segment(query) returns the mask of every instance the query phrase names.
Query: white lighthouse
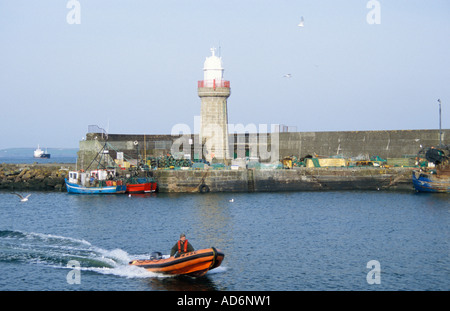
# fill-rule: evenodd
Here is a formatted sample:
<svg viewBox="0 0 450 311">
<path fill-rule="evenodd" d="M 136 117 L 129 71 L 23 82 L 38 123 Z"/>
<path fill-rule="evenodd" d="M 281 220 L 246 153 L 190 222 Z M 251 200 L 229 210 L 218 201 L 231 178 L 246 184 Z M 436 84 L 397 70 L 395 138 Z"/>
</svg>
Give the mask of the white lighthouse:
<svg viewBox="0 0 450 311">
<path fill-rule="evenodd" d="M 221 57 L 215 56 L 215 50 L 213 47 L 211 50 L 212 55 L 206 58 L 203 69 L 204 71 L 204 80 L 198 81 L 198 94 L 201 99 L 201 123 L 199 136 L 203 149 L 203 156 L 208 161 L 215 161 L 224 163 L 228 159 L 230 159 L 229 152 L 228 137 L 227 99 L 230 95 L 230 82 L 222 79 L 224 70 Z"/>
</svg>

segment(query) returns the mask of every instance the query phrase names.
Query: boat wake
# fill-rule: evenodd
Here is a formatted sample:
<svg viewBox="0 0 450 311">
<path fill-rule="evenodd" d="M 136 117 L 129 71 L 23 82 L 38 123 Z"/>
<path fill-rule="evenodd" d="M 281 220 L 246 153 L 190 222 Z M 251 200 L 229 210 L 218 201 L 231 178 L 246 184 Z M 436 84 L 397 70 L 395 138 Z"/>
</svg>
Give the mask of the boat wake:
<svg viewBox="0 0 450 311">
<path fill-rule="evenodd" d="M 79 263 L 79 269 L 82 271 L 89 271 L 102 274 L 114 275 L 122 277 L 133 278 L 167 277 L 159 274 L 150 272 L 142 268 L 129 265 L 130 258 L 149 257 L 145 254 L 137 255 L 130 255 L 125 251 L 121 249 L 107 250 L 97 247 L 85 240 L 48 234 L 32 233 L 17 231 L 4 230 L 0 232 L 0 262 L 6 262 L 22 264 L 34 264 L 66 269 L 73 269 L 72 262 L 75 261 Z"/>
</svg>

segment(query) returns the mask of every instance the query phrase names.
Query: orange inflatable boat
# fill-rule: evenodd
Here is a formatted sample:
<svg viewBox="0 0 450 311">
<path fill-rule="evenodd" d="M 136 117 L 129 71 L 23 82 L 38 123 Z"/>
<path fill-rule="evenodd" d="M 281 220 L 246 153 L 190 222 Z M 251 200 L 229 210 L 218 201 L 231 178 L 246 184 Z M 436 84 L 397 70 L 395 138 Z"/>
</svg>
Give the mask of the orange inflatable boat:
<svg viewBox="0 0 450 311">
<path fill-rule="evenodd" d="M 205 275 L 210 270 L 219 267 L 224 258 L 224 253 L 213 247 L 207 249 L 203 249 L 183 254 L 177 257 L 162 258 L 161 253 L 152 253 L 150 260 L 134 260 L 128 263 L 131 265 L 142 267 L 149 271 L 159 273 L 175 275 L 187 275 L 195 277 L 199 277 Z"/>
</svg>

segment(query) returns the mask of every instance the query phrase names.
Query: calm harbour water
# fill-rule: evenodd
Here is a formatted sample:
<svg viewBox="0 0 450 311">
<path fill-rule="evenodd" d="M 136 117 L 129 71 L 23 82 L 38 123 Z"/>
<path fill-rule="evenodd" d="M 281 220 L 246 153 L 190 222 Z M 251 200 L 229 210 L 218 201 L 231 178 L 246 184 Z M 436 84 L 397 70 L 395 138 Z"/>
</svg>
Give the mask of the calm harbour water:
<svg viewBox="0 0 450 311">
<path fill-rule="evenodd" d="M 20 202 L 17 197 L 7 192 L 0 192 L 0 291 L 11 290 L 70 290 L 172 291 L 177 290 L 260 291 L 339 290 L 450 290 L 449 245 L 450 196 L 434 194 L 375 192 L 301 192 L 283 193 L 157 194 L 128 197 L 124 195 L 96 196 L 83 196 L 60 193 L 32 192 L 29 202 Z M 127 264 L 131 259 L 148 257 L 151 252 L 160 251 L 167 255 L 181 232 L 185 232 L 189 240 L 197 250 L 213 246 L 226 253 L 222 266 L 210 272 L 204 278 L 170 277 L 154 274 Z M 380 263 L 380 284 L 368 284 L 367 277 L 372 269 L 366 265 L 371 259 Z M 80 263 L 79 284 L 69 284 L 68 277 L 73 268 L 66 265 L 72 259 Z"/>
</svg>

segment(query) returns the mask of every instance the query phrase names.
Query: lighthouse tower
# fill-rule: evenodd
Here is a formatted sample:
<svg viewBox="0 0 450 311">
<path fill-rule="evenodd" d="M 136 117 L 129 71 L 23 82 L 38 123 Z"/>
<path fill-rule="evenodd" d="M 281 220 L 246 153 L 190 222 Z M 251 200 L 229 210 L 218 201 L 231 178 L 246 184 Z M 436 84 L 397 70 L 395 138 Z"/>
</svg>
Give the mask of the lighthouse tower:
<svg viewBox="0 0 450 311">
<path fill-rule="evenodd" d="M 223 73 L 224 69 L 222 65 L 222 58 L 215 55 L 215 50 L 213 47 L 211 50 L 212 55 L 206 58 L 204 65 L 204 80 L 198 82 L 198 94 L 201 99 L 201 121 L 199 137 L 201 143 L 203 147 L 203 155 L 206 161 L 214 161 L 225 163 L 229 159 L 228 132 L 227 99 L 230 95 L 230 82 L 223 79 Z"/>
</svg>

